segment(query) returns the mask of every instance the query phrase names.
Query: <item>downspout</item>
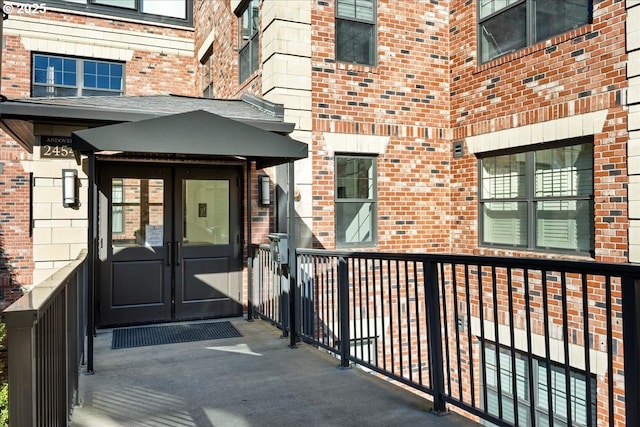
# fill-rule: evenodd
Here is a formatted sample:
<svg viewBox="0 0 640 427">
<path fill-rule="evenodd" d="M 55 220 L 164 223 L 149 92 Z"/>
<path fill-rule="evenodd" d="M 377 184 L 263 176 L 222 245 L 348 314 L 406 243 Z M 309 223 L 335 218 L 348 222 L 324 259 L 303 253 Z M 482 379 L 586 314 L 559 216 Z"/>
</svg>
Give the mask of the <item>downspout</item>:
<svg viewBox="0 0 640 427">
<path fill-rule="evenodd" d="M 297 291 L 297 261 L 296 257 L 295 202 L 294 192 L 295 180 L 295 175 L 294 160 L 289 161 L 288 200 L 289 204 L 288 209 L 289 216 L 288 233 L 288 249 L 289 271 L 289 326 L 289 345 L 292 349 L 296 347 L 297 331 L 297 315 L 296 304 L 298 292 Z"/>
<path fill-rule="evenodd" d="M 253 277 L 253 260 L 252 229 L 251 222 L 252 224 L 252 203 L 251 180 L 251 161 L 247 159 L 246 166 L 246 189 L 247 211 L 247 235 L 246 239 L 247 243 L 247 276 L 248 280 L 247 293 L 248 291 L 247 300 L 248 306 L 247 317 L 247 321 L 253 321 L 253 292 L 254 288 Z"/>
<path fill-rule="evenodd" d="M 88 260 L 87 319 L 86 331 L 87 337 L 87 363 L 86 374 L 90 375 L 94 374 L 94 340 L 95 318 L 95 269 L 97 245 L 97 219 L 96 215 L 97 211 L 97 188 L 95 180 L 96 172 L 96 164 L 95 153 L 91 152 L 88 155 L 88 240 Z"/>
</svg>

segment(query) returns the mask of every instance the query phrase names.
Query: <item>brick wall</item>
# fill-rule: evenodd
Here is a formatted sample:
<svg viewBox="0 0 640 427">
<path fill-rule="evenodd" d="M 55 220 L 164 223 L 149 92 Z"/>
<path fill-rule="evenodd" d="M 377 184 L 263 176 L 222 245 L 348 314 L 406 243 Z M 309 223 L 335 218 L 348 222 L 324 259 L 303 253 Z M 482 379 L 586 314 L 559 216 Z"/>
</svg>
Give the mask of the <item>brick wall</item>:
<svg viewBox="0 0 640 427">
<path fill-rule="evenodd" d="M 111 17 L 97 17 L 76 13 L 64 13 L 48 10 L 45 14 L 32 17 L 13 15 L 2 24 L 6 46 L 2 56 L 2 94 L 10 99 L 29 97 L 31 93 L 31 56 L 33 52 L 84 57 L 125 62 L 125 94 L 130 95 L 143 95 L 165 93 L 191 96 L 196 94 L 196 77 L 198 69 L 194 61 L 193 30 L 135 22 Z M 2 275 L 11 277 L 5 296 L 21 286 L 29 286 L 38 282 L 76 256 L 86 244 L 86 192 L 81 192 L 81 208 L 77 210 L 63 208 L 61 202 L 61 168 L 76 167 L 75 161 L 40 159 L 38 146 L 32 155 L 4 132 L 1 138 L 0 161 L 5 164 L 0 180 L 2 215 L 0 226 L 2 253 Z M 69 136 L 73 128 L 49 126 L 35 129 L 36 136 L 41 134 Z M 32 225 L 30 221 L 31 190 L 34 196 Z M 86 177 L 79 167 L 79 175 L 85 184 L 80 187 L 86 189 Z M 33 173 L 33 189 L 29 182 Z"/>
<path fill-rule="evenodd" d="M 213 85 L 213 94 L 215 98 L 237 98 L 240 93 L 238 86 L 237 52 L 238 44 L 237 21 L 228 1 L 221 2 L 217 1 L 197 0 L 194 3 L 195 48 L 198 64 L 204 63 L 207 59 L 211 59 L 213 71 L 211 78 Z M 202 78 L 202 64 L 199 73 L 200 82 Z"/>
<path fill-rule="evenodd" d="M 338 149 L 343 152 L 363 152 L 355 144 L 355 135 L 389 138 L 386 149 L 377 156 L 378 214 L 378 250 L 448 251 L 450 247 L 449 144 L 447 140 L 449 132 L 449 58 L 448 5 L 444 2 L 421 1 L 415 2 L 378 2 L 377 29 L 377 66 L 354 65 L 336 62 L 334 47 L 334 2 L 317 1 L 312 6 L 312 73 L 313 161 L 313 228 L 319 247 L 334 248 L 334 152 L 327 146 L 325 135 L 336 134 L 354 134 L 353 142 L 348 141 Z"/>
<path fill-rule="evenodd" d="M 595 240 L 596 259 L 603 261 L 624 262 L 628 261 L 627 227 L 627 167 L 626 163 L 627 113 L 622 104 L 626 91 L 625 65 L 626 61 L 624 29 L 625 25 L 624 3 L 612 0 L 594 1 L 593 23 L 483 64 L 477 61 L 475 3 L 459 0 L 451 4 L 451 126 L 454 140 L 463 140 L 485 134 L 484 144 L 490 144 L 500 131 L 518 128 L 532 131 L 531 142 L 536 142 L 536 133 L 546 132 L 561 119 L 574 118 L 602 110 L 606 117 L 602 128 L 594 130 L 594 185 L 596 235 Z M 477 185 L 476 159 L 472 153 L 460 159 L 454 159 L 452 165 L 452 215 L 455 219 L 452 232 L 463 251 L 514 255 L 513 251 L 478 250 Z M 484 146 L 479 151 L 491 151 L 497 147 Z M 556 131 L 555 139 L 566 137 L 562 132 Z M 579 123 L 586 128 L 592 123 Z M 539 141 L 548 140 L 540 136 Z"/>
<path fill-rule="evenodd" d="M 311 129 L 310 157 L 313 165 L 301 173 L 310 172 L 308 193 L 296 207 L 299 212 L 310 211 L 308 224 L 316 246 L 335 248 L 333 164 L 336 152 L 353 153 L 367 152 L 358 141 L 386 139 L 384 151 L 378 154 L 378 250 L 443 251 L 514 255 L 513 251 L 488 250 L 478 246 L 477 154 L 498 148 L 485 143 L 501 136 L 496 132 L 520 129 L 520 133 L 547 132 L 561 120 L 573 118 L 574 123 L 561 124 L 569 129 L 579 120 L 591 120 L 593 112 L 605 112 L 604 124 L 595 131 L 590 123 L 581 123 L 582 133 L 594 135 L 595 151 L 596 258 L 605 261 L 628 261 L 627 171 L 625 145 L 627 137 L 624 99 L 626 95 L 624 19 L 624 4 L 615 0 L 594 1 L 593 23 L 484 64 L 478 64 L 476 40 L 476 2 L 459 0 L 449 2 L 420 1 L 409 3 L 377 1 L 377 65 L 365 66 L 335 62 L 335 10 L 333 1 L 316 1 L 311 3 L 311 91 L 299 90 L 293 77 L 284 84 L 264 75 L 269 68 L 264 62 L 278 56 L 280 74 L 302 65 L 287 56 L 300 47 L 279 45 L 280 50 L 271 48 L 279 38 L 270 34 L 290 8 L 261 4 L 261 50 L 263 66 L 245 82 L 237 83 L 237 22 L 231 8 L 237 5 L 196 3 L 196 9 L 208 11 L 196 19 L 196 51 L 205 52 L 210 42 L 215 65 L 216 96 L 236 96 L 244 90 L 284 103 L 288 121 L 295 121 L 297 130 Z M 454 160 L 451 155 L 451 142 L 480 137 L 474 151 Z M 334 147 L 326 141 L 337 135 L 353 135 L 353 141 Z M 305 38 L 302 11 L 298 11 L 295 28 L 288 29 Z M 311 126 L 305 126 L 305 117 L 298 114 L 309 95 Z M 565 130 L 549 132 L 556 139 L 563 139 Z M 540 255 L 518 251 L 518 255 Z"/>
</svg>

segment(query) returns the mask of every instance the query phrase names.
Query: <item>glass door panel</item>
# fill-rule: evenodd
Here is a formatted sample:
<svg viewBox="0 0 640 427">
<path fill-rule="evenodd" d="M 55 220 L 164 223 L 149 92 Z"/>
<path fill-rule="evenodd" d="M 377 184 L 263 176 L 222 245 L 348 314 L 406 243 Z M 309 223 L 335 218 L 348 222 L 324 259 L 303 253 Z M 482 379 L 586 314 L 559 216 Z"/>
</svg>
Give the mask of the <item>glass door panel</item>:
<svg viewBox="0 0 640 427">
<path fill-rule="evenodd" d="M 142 246 L 147 247 L 163 246 L 164 222 L 164 179 L 147 179 L 114 177 L 111 182 L 112 194 L 111 219 L 112 218 L 111 239 L 114 250 L 118 248 Z"/>
<path fill-rule="evenodd" d="M 184 179 L 183 184 L 183 245 L 229 245 L 229 240 L 229 180 L 204 180 Z"/>
<path fill-rule="evenodd" d="M 166 208 L 171 205 L 172 189 L 172 169 L 139 165 L 109 163 L 101 165 L 101 170 L 99 208 L 99 244 L 102 255 L 100 259 L 100 306 L 98 323 L 102 326 L 165 321 L 171 320 L 172 314 L 171 238 L 172 230 L 171 209 Z"/>
</svg>

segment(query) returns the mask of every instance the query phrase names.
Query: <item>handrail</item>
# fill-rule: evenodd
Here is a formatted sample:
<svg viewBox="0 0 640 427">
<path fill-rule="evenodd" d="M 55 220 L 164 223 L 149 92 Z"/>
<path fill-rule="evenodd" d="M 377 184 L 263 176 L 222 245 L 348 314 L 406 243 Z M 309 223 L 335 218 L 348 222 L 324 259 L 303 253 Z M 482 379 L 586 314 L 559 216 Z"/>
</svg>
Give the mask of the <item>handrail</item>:
<svg viewBox="0 0 640 427">
<path fill-rule="evenodd" d="M 35 286 L 2 313 L 7 335 L 9 392 L 9 421 L 12 426 L 66 425 L 78 397 L 79 369 L 84 352 L 84 339 L 86 335 L 86 290 L 88 281 L 87 272 L 87 251 L 83 250 L 77 258 Z"/>
<path fill-rule="evenodd" d="M 421 253 L 367 252 L 296 248 L 298 275 L 294 316 L 303 319 L 295 333 L 303 340 L 335 354 L 343 366 L 354 363 L 433 397 L 435 411 L 445 411 L 445 404 L 455 406 L 473 416 L 500 425 L 519 425 L 518 416 L 533 420 L 540 408 L 552 407 L 554 400 L 570 393 L 572 380 L 581 381 L 585 389 L 582 416 L 586 425 L 640 425 L 640 369 L 633 363 L 640 358 L 640 265 L 627 263 L 607 263 L 589 260 L 562 260 L 545 258 Z M 261 245 L 257 254 L 257 314 L 269 320 L 281 319 L 277 306 L 282 296 L 276 266 L 272 263 L 268 245 Z M 562 379 L 541 403 L 530 396 L 526 413 L 512 407 L 518 397 L 503 401 L 501 396 L 510 390 L 532 395 L 538 380 L 550 384 L 552 375 Z M 573 424 L 573 406 L 566 405 L 565 409 L 544 413 L 549 422 L 557 416 Z M 516 366 L 524 366 L 523 377 L 507 376 L 507 372 L 516 372 Z M 624 366 L 624 392 L 616 369 Z M 493 356 L 495 366 L 489 370 L 483 360 Z"/>
<path fill-rule="evenodd" d="M 61 286 L 82 267 L 87 257 L 87 250 L 83 249 L 80 253 L 77 258 L 36 285 L 28 292 L 13 303 L 3 311 L 2 315 L 7 328 L 14 328 L 23 327 L 39 320 L 49 307 L 54 298 L 61 290 Z"/>
<path fill-rule="evenodd" d="M 640 264 L 608 263 L 590 260 L 581 261 L 573 260 L 526 257 L 504 257 L 480 255 L 468 255 L 441 253 L 410 253 L 341 251 L 318 249 L 296 248 L 297 255 L 312 255 L 368 259 L 386 259 L 394 261 L 414 260 L 419 261 L 431 261 L 443 263 L 449 263 L 493 265 L 503 267 L 539 269 L 546 264 L 573 271 L 578 273 L 591 271 L 596 267 L 602 274 L 630 274 L 634 276 L 640 276 Z"/>
</svg>

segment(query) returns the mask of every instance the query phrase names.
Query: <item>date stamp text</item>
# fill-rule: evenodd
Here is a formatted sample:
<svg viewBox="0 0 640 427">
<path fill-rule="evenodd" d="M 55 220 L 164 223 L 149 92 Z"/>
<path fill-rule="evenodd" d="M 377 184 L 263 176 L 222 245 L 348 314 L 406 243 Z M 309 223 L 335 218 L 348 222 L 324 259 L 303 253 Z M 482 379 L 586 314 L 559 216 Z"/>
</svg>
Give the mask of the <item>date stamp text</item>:
<svg viewBox="0 0 640 427">
<path fill-rule="evenodd" d="M 14 4 L 6 3 L 2 5 L 2 11 L 5 19 L 11 15 L 36 15 L 43 14 L 47 12 L 47 7 L 46 3 L 22 3 Z"/>
</svg>

